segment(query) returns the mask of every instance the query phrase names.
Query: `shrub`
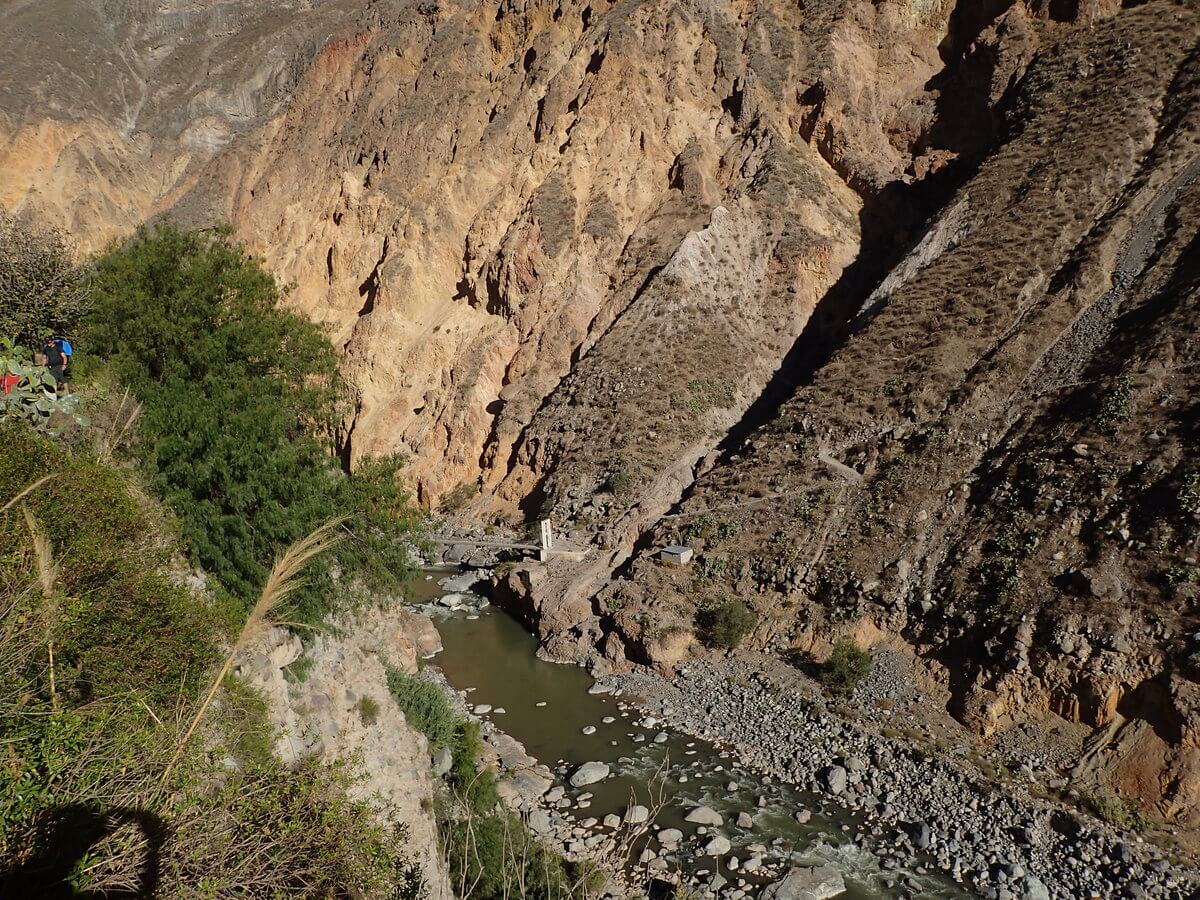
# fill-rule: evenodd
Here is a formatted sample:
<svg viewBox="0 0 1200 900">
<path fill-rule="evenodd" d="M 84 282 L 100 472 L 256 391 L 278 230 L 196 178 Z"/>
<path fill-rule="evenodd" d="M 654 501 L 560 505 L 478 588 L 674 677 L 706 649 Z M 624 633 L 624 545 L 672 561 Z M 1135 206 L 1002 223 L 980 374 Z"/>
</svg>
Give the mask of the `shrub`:
<svg viewBox="0 0 1200 900">
<path fill-rule="evenodd" d="M 409 567 L 404 546 L 419 521 L 397 481 L 400 458 L 378 459 L 345 478 L 331 454 L 342 394 L 334 349 L 316 325 L 279 308 L 280 292 L 271 276 L 230 240 L 160 226 L 107 253 L 96 263 L 93 312 L 84 339 L 141 401 L 142 460 L 151 481 L 178 516 L 192 559 L 233 595 L 247 599 L 257 594 L 273 556 L 324 521 L 345 514 L 355 537 L 316 565 L 306 583 L 291 597 L 285 615 L 293 621 L 316 625 L 330 610 L 330 602 L 357 581 L 372 592 L 398 591 Z M 334 571 L 345 573 L 348 584 L 334 585 Z"/>
<path fill-rule="evenodd" d="M 284 669 L 285 676 L 288 680 L 298 684 L 302 684 L 306 682 L 316 662 L 314 658 L 306 653 L 304 653 L 298 658 Z"/>
<path fill-rule="evenodd" d="M 1130 808 L 1124 801 L 1117 797 L 1107 793 L 1100 792 L 1085 796 L 1086 804 L 1096 816 L 1110 825 L 1121 830 L 1145 831 L 1150 823 L 1140 811 Z"/>
<path fill-rule="evenodd" d="M 739 523 L 711 513 L 703 513 L 692 521 L 683 529 L 682 536 L 683 543 L 691 543 L 700 540 L 709 541 L 715 544 L 725 541 L 737 535 L 740 529 Z"/>
<path fill-rule="evenodd" d="M 702 608 L 697 612 L 697 623 L 703 641 L 709 646 L 729 649 L 737 646 L 755 626 L 758 620 L 757 614 L 743 601 L 732 599 L 726 599 L 715 605 Z"/>
<path fill-rule="evenodd" d="M 478 723 L 459 714 L 452 707 L 444 689 L 436 682 L 387 667 L 387 681 L 389 689 L 410 725 L 425 734 L 433 751 L 448 746 L 453 754 L 448 780 L 459 796 L 476 813 L 483 814 L 493 810 L 499 799 L 492 771 L 477 766 L 482 747 Z"/>
<path fill-rule="evenodd" d="M 835 641 L 829 658 L 821 669 L 821 681 L 835 694 L 850 694 L 860 682 L 870 674 L 873 662 L 869 653 L 859 648 L 852 639 L 844 637 Z"/>
<path fill-rule="evenodd" d="M 494 810 L 499 800 L 493 772 L 487 768 L 480 768 L 478 762 L 482 749 L 479 727 L 477 722 L 463 718 L 457 723 L 452 744 L 452 763 L 448 781 L 475 814 L 484 814 Z"/>
<path fill-rule="evenodd" d="M 1200 472 L 1192 472 L 1184 476 L 1177 498 L 1180 510 L 1185 514 L 1196 516 L 1200 516 Z"/>
<path fill-rule="evenodd" d="M 454 711 L 442 687 L 429 679 L 410 675 L 389 666 L 387 672 L 387 685 L 409 724 L 426 735 L 433 751 L 445 747 L 453 747 L 455 736 L 461 717 Z"/>
<path fill-rule="evenodd" d="M 220 703 L 214 715 L 220 733 L 227 736 L 227 749 L 231 756 L 240 762 L 255 765 L 265 764 L 274 758 L 275 731 L 269 719 L 267 702 L 263 694 L 236 676 L 228 675 L 224 680 Z"/>
<path fill-rule="evenodd" d="M 202 896 L 242 896 L 251 884 L 256 896 L 381 897 L 414 900 L 423 892 L 419 873 L 404 853 L 408 835 L 396 811 L 349 799 L 358 777 L 351 763 L 323 764 L 307 756 L 292 768 L 272 759 L 210 784 L 194 782 L 173 813 L 175 831 L 169 856 L 167 882 L 198 889 Z"/>
<path fill-rule="evenodd" d="M 984 543 L 980 561 L 972 571 L 972 577 L 987 600 L 1006 601 L 1020 586 L 1021 565 L 1037 546 L 1037 535 L 1028 525 L 1027 517 L 1019 514 L 1011 521 L 999 527 L 995 535 Z M 1001 608 L 998 604 L 988 608 L 994 615 Z"/>
<path fill-rule="evenodd" d="M 89 307 L 89 296 L 83 271 L 73 262 L 67 245 L 59 231 L 39 230 L 0 213 L 0 336 L 29 345 L 39 344 L 46 332 L 71 337 Z"/>
<path fill-rule="evenodd" d="M 507 813 L 480 817 L 468 817 L 447 822 L 443 826 L 443 840 L 452 885 L 457 896 L 474 900 L 500 900 L 519 897 L 523 900 L 565 900 L 581 892 L 573 882 L 574 867 L 570 867 L 561 856 L 548 849 L 536 839 L 516 816 Z"/>
<path fill-rule="evenodd" d="M 1110 433 L 1114 433 L 1119 425 L 1130 418 L 1133 395 L 1132 380 L 1127 376 L 1121 376 L 1115 381 L 1110 389 L 1100 398 L 1097 419 L 1097 424 L 1101 430 Z"/>
<path fill-rule="evenodd" d="M 175 707 L 180 695 L 194 692 L 207 664 L 212 660 L 219 615 L 196 596 L 161 574 L 172 548 L 164 544 L 119 470 L 62 451 L 57 445 L 22 426 L 10 425 L 0 428 L 0 503 L 7 502 L 39 477 L 54 475 L 23 500 L 46 533 L 59 568 L 57 587 L 62 596 L 55 629 L 58 634 L 56 657 L 62 675 L 60 690 L 80 701 L 129 693 L 160 709 Z M 32 614 L 28 589 L 36 568 L 24 527 L 10 514 L 0 531 L 0 597 L 16 598 Z"/>
<path fill-rule="evenodd" d="M 620 497 L 629 493 L 633 486 L 633 479 L 624 469 L 614 469 L 605 475 L 600 486 L 601 492 L 608 493 L 614 496 Z"/>
<path fill-rule="evenodd" d="M 378 719 L 380 711 L 379 703 L 373 697 L 365 696 L 358 701 L 358 708 L 361 720 L 364 725 L 369 727 L 375 724 Z"/>
</svg>

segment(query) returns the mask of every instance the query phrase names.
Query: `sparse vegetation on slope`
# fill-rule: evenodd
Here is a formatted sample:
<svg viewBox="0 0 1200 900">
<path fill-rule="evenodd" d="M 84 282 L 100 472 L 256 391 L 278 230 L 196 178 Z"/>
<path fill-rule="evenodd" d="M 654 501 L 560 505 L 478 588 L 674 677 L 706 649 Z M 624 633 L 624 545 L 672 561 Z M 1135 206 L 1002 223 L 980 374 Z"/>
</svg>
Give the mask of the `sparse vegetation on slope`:
<svg viewBox="0 0 1200 900">
<path fill-rule="evenodd" d="M 403 826 L 389 813 L 348 798 L 356 776 L 349 764 L 330 767 L 310 760 L 290 769 L 273 756 L 264 703 L 236 680 L 220 693 L 196 743 L 187 747 L 165 785 L 161 779 L 180 742 L 176 725 L 191 709 L 220 642 L 241 616 L 234 604 L 216 608 L 169 573 L 175 547 L 124 471 L 70 452 L 24 427 L 10 424 L 0 431 L 0 498 L 7 505 L 0 534 L 0 738 L 7 754 L 0 779 L 0 889 L 16 896 L 60 895 L 65 888 L 102 893 L 128 884 L 158 896 L 234 896 L 253 884 L 256 895 L 323 896 L 354 890 L 369 896 L 414 896 L 420 885 L 404 853 Z"/>
</svg>

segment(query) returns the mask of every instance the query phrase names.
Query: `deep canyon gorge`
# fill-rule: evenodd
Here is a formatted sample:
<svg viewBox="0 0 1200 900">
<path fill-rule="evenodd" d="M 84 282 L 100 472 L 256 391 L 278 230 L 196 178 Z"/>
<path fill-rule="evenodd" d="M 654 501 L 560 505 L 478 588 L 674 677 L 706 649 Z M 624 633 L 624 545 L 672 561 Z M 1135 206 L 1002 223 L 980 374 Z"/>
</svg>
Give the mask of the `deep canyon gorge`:
<svg viewBox="0 0 1200 900">
<path fill-rule="evenodd" d="M 761 723 L 792 722 L 797 747 L 821 738 L 821 753 L 783 753 L 778 732 L 747 767 L 809 788 L 836 758 L 871 768 L 850 792 L 913 794 L 928 772 L 881 738 L 893 713 L 915 722 L 914 740 L 968 768 L 1008 763 L 1054 842 L 1088 824 L 1113 854 L 1057 881 L 1053 860 L 1029 851 L 1020 876 L 964 869 L 960 881 L 989 896 L 1189 896 L 1200 843 L 1200 326 L 1200 6 L 1184 0 L 504 0 L 8 0 L 0 36 L 0 211 L 57 227 L 90 252 L 161 220 L 200 230 L 226 224 L 288 289 L 282 303 L 327 328 L 353 395 L 337 434 L 342 467 L 401 451 L 414 497 L 446 524 L 447 545 L 479 546 L 547 521 L 580 558 L 502 560 L 485 552 L 490 597 L 536 636 L 541 657 L 579 665 L 681 729 L 736 746 Z M 838 711 L 805 674 L 847 636 L 896 676 L 893 690 L 877 678 Z M 735 651 L 705 649 L 696 616 L 732 599 L 751 608 L 755 624 Z M 1101 823 L 1088 799 L 1118 803 L 1148 829 L 1140 845 L 1126 821 Z M 964 798 L 987 780 L 946 765 L 942 773 Z M 663 565 L 668 544 L 694 551 L 689 566 Z"/>
</svg>

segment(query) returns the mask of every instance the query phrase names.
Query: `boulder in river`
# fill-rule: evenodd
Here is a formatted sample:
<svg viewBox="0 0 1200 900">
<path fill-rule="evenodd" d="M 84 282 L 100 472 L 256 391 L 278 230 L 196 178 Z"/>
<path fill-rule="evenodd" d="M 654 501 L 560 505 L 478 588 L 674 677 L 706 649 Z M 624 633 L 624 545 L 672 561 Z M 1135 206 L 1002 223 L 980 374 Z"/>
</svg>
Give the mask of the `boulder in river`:
<svg viewBox="0 0 1200 900">
<path fill-rule="evenodd" d="M 478 571 L 472 570 L 460 574 L 440 579 L 438 583 L 448 593 L 470 592 L 473 587 L 486 577 Z"/>
<path fill-rule="evenodd" d="M 645 805 L 636 804 L 631 806 L 625 811 L 624 820 L 627 824 L 640 824 L 646 822 L 649 818 L 650 811 Z"/>
<path fill-rule="evenodd" d="M 685 817 L 685 821 L 690 823 L 703 825 L 718 826 L 723 824 L 723 817 L 708 806 L 699 806 L 689 812 Z"/>
<path fill-rule="evenodd" d="M 667 828 L 661 830 L 658 834 L 658 838 L 661 845 L 665 847 L 678 844 L 683 839 L 683 834 L 681 830 L 673 828 Z"/>
<path fill-rule="evenodd" d="M 611 771 L 609 765 L 603 762 L 591 761 L 580 765 L 570 777 L 569 782 L 574 787 L 580 787 L 593 784 L 603 780 L 609 776 Z"/>
<path fill-rule="evenodd" d="M 711 856 L 720 856 L 728 853 L 732 849 L 730 840 L 723 835 L 717 834 L 712 837 L 703 847 L 704 854 Z"/>
<path fill-rule="evenodd" d="M 754 821 L 751 815 L 744 811 L 740 811 L 735 822 L 739 828 L 745 829 L 749 829 L 753 827 Z"/>
<path fill-rule="evenodd" d="M 763 900 L 828 900 L 843 894 L 847 889 L 840 873 L 831 866 L 815 866 L 813 867 L 793 867 L 783 878 L 767 887 L 762 894 Z"/>
</svg>

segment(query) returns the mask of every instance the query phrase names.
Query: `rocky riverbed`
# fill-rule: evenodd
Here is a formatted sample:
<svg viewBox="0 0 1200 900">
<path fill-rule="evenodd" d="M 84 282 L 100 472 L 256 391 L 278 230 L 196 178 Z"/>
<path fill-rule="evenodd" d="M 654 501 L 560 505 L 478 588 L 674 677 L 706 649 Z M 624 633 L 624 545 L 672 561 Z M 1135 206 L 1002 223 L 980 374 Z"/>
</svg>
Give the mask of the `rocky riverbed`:
<svg viewBox="0 0 1200 900">
<path fill-rule="evenodd" d="M 507 802 L 571 859 L 632 860 L 622 874 L 640 886 L 653 879 L 686 883 L 698 893 L 734 900 L 753 895 L 779 897 L 838 896 L 839 864 L 873 869 L 872 889 L 856 896 L 953 896 L 930 879 L 939 870 L 966 890 L 991 898 L 1190 897 L 1200 884 L 1196 873 L 1173 864 L 1159 848 L 1032 793 L 1035 773 L 1025 765 L 995 784 L 961 751 L 921 740 L 901 711 L 912 706 L 899 659 L 878 658 L 872 677 L 840 711 L 793 668 L 770 656 L 713 657 L 692 659 L 670 682 L 649 672 L 601 676 L 589 693 L 611 698 L 613 713 L 575 730 L 581 753 L 622 729 L 645 747 L 670 740 L 676 756 L 660 776 L 673 792 L 679 823 L 644 815 L 655 804 L 632 800 L 616 809 L 603 791 L 628 768 L 647 778 L 646 758 L 545 758 L 545 746 L 531 752 L 504 731 L 507 709 L 471 702 L 471 692 L 463 693 L 465 708 L 482 719 Z M 755 785 L 758 801 L 725 791 L 723 813 L 705 809 L 698 782 L 715 768 L 728 781 L 715 791 Z M 452 594 L 438 601 L 457 616 L 478 617 L 481 601 L 469 593 L 471 574 L 443 584 Z M 815 815 L 832 836 L 810 833 L 801 842 L 781 836 L 779 816 L 805 823 Z M 672 730 L 705 741 L 710 755 L 695 760 L 696 745 Z M 508 706 L 546 704 L 513 697 Z M 571 667 L 562 667 L 563 678 L 583 676 Z"/>
<path fill-rule="evenodd" d="M 439 618 L 446 650 L 434 662 L 457 692 L 463 711 L 479 719 L 505 802 L 526 817 L 530 826 L 572 859 L 595 859 L 616 869 L 614 881 L 642 894 L 650 883 L 685 884 L 693 894 L 739 900 L 775 885 L 773 897 L 841 896 L 853 900 L 917 896 L 953 900 L 966 894 L 920 858 L 888 860 L 882 865 L 871 847 L 851 839 L 862 831 L 863 821 L 829 800 L 742 768 L 731 752 L 673 730 L 609 686 L 598 684 L 580 668 L 552 664 L 535 657 L 536 643 L 513 620 L 471 598 L 468 583 L 446 579 L 443 583 L 450 596 L 434 598 L 429 610 Z"/>
<path fill-rule="evenodd" d="M 869 829 L 855 839 L 900 862 L 922 854 L 965 886 L 991 899 L 1192 897 L 1200 884 L 1196 872 L 1174 866 L 1156 846 L 1122 836 L 1098 821 L 1072 813 L 1036 797 L 1018 783 L 1009 781 L 1001 787 L 983 782 L 967 763 L 953 754 L 941 759 L 914 745 L 911 739 L 885 738 L 873 728 L 841 719 L 816 698 L 789 695 L 786 674 L 774 673 L 768 660 L 728 658 L 690 661 L 670 682 L 649 673 L 605 677 L 600 684 L 639 697 L 642 709 L 689 733 L 734 748 L 745 767 L 818 791 L 865 818 Z"/>
</svg>

